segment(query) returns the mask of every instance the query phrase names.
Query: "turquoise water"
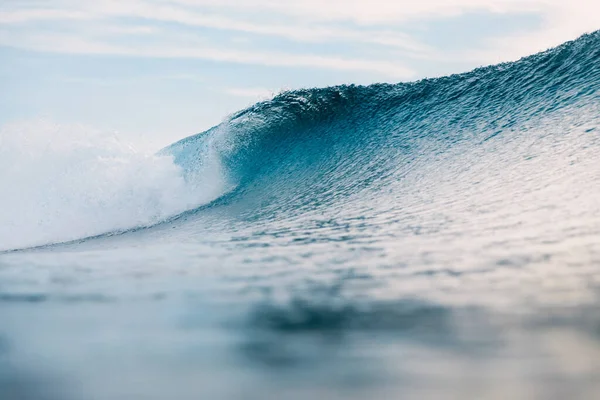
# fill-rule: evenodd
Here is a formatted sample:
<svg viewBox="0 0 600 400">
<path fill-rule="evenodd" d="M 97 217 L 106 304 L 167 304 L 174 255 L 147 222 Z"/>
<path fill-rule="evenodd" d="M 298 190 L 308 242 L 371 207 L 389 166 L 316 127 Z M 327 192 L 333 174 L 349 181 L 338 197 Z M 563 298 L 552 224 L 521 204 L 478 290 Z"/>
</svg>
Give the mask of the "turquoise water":
<svg viewBox="0 0 600 400">
<path fill-rule="evenodd" d="M 286 92 L 233 115 L 217 127 L 169 146 L 157 155 L 157 161 L 134 170 L 119 168 L 119 191 L 98 193 L 102 202 L 91 202 L 71 184 L 91 180 L 69 176 L 64 192 L 21 213 L 0 214 L 12 227 L 0 232 L 4 242 L 0 258 L 0 398 L 4 399 L 296 399 L 437 398 L 594 399 L 600 388 L 600 30 L 554 49 L 516 62 L 478 69 L 469 73 L 407 84 L 333 87 Z M 49 215 L 44 222 L 28 222 L 26 213 Z"/>
</svg>

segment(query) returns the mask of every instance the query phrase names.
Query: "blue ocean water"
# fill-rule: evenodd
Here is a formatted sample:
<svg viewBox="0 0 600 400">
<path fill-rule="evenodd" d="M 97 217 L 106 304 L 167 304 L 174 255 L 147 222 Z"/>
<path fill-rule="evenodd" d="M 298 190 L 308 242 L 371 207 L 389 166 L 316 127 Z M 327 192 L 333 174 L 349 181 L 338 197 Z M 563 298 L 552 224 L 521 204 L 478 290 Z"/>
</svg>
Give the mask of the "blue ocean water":
<svg viewBox="0 0 600 400">
<path fill-rule="evenodd" d="M 48 145 L 35 158 L 27 141 L 27 159 L 14 150 L 24 143 L 7 143 L 3 159 L 17 155 L 0 175 L 0 182 L 15 188 L 0 201 L 0 249 L 0 399 L 78 400 L 85 399 L 355 399 L 378 398 L 427 399 L 595 399 L 600 392 L 600 35 L 599 30 L 551 50 L 519 60 L 462 74 L 412 83 L 333 87 L 285 92 L 231 116 L 216 128 L 173 144 L 154 156 L 141 158 L 103 145 L 77 144 L 48 161 Z"/>
</svg>

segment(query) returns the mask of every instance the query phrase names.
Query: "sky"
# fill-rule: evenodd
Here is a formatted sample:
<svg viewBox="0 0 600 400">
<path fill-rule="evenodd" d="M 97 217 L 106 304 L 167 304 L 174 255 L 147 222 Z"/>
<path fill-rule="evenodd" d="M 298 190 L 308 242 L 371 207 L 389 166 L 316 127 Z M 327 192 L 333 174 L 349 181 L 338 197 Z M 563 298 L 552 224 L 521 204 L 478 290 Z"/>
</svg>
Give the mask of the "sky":
<svg viewBox="0 0 600 400">
<path fill-rule="evenodd" d="M 348 83 L 403 82 L 467 71 L 476 67 L 513 60 L 554 46 L 600 28 L 600 1 L 589 0 L 294 0 L 0 0 L 0 127 L 23 121 L 38 119 L 63 124 L 80 124 L 116 134 L 141 147 L 157 149 L 183 137 L 208 129 L 233 112 L 287 89 L 327 86 Z"/>
</svg>

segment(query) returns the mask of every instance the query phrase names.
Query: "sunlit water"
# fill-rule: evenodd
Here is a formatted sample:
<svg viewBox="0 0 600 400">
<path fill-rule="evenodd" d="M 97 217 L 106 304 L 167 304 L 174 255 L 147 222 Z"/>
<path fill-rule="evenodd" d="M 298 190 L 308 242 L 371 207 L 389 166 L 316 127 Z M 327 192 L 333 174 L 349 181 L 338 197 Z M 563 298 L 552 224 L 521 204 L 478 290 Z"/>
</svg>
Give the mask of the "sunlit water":
<svg viewBox="0 0 600 400">
<path fill-rule="evenodd" d="M 285 93 L 238 113 L 213 130 L 175 144 L 156 155 L 145 156 L 97 143 L 28 153 L 25 163 L 16 149 L 30 146 L 5 132 L 4 150 L 13 157 L 11 174 L 0 175 L 5 200 L 0 215 L 0 249 L 10 250 L 100 235 L 91 239 L 0 254 L 0 399 L 78 400 L 149 399 L 356 399 L 379 398 L 432 399 L 595 399 L 600 392 L 600 38 L 597 32 L 553 50 L 513 63 L 477 70 L 467 74 L 409 84 L 326 88 Z"/>
</svg>

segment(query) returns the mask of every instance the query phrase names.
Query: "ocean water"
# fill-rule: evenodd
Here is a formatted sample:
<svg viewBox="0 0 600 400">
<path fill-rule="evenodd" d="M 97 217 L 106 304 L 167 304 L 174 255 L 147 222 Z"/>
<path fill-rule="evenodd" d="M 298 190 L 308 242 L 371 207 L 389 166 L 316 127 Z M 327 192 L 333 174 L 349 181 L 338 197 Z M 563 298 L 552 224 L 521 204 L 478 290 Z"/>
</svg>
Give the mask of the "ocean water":
<svg viewBox="0 0 600 400">
<path fill-rule="evenodd" d="M 410 83 L 335 87 L 285 92 L 231 116 L 219 126 L 176 143 L 155 154 L 143 154 L 107 135 L 43 123 L 12 125 L 0 130 L 0 399 L 48 400 L 185 399 L 466 399 L 596 399 L 600 392 L 600 37 L 600 30 L 551 50 L 519 60 L 462 74 Z"/>
</svg>

